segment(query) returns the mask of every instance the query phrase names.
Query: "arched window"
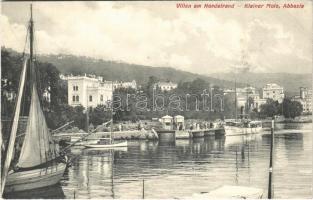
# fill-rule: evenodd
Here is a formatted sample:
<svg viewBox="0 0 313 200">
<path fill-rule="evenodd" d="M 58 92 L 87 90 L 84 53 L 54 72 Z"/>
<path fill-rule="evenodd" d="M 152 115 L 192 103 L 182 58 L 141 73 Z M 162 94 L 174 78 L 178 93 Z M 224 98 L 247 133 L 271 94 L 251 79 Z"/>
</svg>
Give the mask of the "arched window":
<svg viewBox="0 0 313 200">
<path fill-rule="evenodd" d="M 78 91 L 78 86 L 76 86 L 76 91 Z"/>
<path fill-rule="evenodd" d="M 73 102 L 75 102 L 75 96 L 73 96 L 72 99 Z"/>
<path fill-rule="evenodd" d="M 103 101 L 103 95 L 100 96 L 100 101 Z"/>
<path fill-rule="evenodd" d="M 76 90 L 76 86 L 73 86 L 73 90 L 75 91 Z"/>
<path fill-rule="evenodd" d="M 79 96 L 77 94 L 76 99 L 76 101 L 79 102 Z"/>
<path fill-rule="evenodd" d="M 92 102 L 92 95 L 89 96 L 89 101 Z"/>
</svg>

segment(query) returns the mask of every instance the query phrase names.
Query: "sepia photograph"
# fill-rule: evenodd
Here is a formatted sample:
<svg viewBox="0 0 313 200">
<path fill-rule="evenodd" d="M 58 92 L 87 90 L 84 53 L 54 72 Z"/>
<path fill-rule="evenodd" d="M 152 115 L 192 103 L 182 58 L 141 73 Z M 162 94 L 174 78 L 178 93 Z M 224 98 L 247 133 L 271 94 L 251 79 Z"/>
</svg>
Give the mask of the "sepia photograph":
<svg viewBox="0 0 313 200">
<path fill-rule="evenodd" d="M 309 199 L 313 198 L 312 53 L 312 0 L 279 0 L 273 1 L 2 1 L 0 18 L 1 70 L 1 195 L 3 199 Z"/>
</svg>

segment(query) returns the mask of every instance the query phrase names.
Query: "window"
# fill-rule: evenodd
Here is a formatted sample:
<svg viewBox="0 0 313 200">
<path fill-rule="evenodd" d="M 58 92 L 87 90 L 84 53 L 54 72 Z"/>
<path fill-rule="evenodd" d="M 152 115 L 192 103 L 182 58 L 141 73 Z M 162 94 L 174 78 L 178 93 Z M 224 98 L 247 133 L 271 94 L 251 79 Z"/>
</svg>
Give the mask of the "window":
<svg viewBox="0 0 313 200">
<path fill-rule="evenodd" d="M 78 91 L 78 86 L 73 86 L 73 90 L 76 91 Z"/>
<path fill-rule="evenodd" d="M 100 101 L 103 101 L 103 95 L 100 96 Z"/>
<path fill-rule="evenodd" d="M 79 102 L 79 96 L 77 94 L 76 99 L 76 101 Z"/>
<path fill-rule="evenodd" d="M 75 102 L 75 96 L 73 96 L 72 99 L 73 102 Z"/>
<path fill-rule="evenodd" d="M 92 96 L 90 94 L 89 99 L 89 101 L 92 102 Z"/>
</svg>

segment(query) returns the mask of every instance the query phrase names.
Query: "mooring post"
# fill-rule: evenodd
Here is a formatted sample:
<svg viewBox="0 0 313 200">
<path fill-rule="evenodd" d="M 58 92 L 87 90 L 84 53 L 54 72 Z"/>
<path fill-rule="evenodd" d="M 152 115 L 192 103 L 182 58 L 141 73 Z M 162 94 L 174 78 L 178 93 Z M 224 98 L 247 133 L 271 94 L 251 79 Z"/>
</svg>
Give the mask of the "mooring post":
<svg viewBox="0 0 313 200">
<path fill-rule="evenodd" d="M 145 191 L 144 180 L 143 178 L 142 191 L 142 199 L 146 198 L 145 197 Z"/>
<path fill-rule="evenodd" d="M 238 152 L 237 154 L 238 150 L 238 146 L 236 146 L 236 168 L 237 166 L 237 162 Z"/>
<path fill-rule="evenodd" d="M 269 171 L 269 175 L 268 192 L 268 199 L 272 199 L 273 198 L 272 185 L 273 166 L 273 153 L 274 137 L 274 117 L 272 120 L 271 130 L 271 134 L 270 149 L 270 156 Z"/>
</svg>

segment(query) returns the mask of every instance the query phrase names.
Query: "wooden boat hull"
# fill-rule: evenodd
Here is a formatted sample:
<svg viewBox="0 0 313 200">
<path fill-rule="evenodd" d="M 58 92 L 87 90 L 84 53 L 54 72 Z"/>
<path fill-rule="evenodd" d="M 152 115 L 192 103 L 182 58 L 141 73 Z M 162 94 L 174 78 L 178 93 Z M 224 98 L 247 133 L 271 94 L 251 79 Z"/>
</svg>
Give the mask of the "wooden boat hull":
<svg viewBox="0 0 313 200">
<path fill-rule="evenodd" d="M 6 183 L 5 187 L 4 192 L 7 193 L 18 191 L 23 191 L 28 190 L 45 187 L 57 184 L 61 179 L 63 175 L 66 168 L 66 164 L 64 163 L 60 163 L 47 167 L 38 169 L 28 170 L 29 171 L 13 172 L 9 173 Z"/>
<path fill-rule="evenodd" d="M 95 140 L 91 140 L 76 142 L 69 142 L 66 144 L 70 145 L 77 146 L 82 146 L 92 144 L 98 144 L 96 143 L 100 140 L 98 139 L 93 139 Z"/>
<path fill-rule="evenodd" d="M 108 148 L 123 147 L 127 147 L 127 141 L 123 142 L 114 144 L 93 144 L 83 145 L 87 148 Z"/>
<path fill-rule="evenodd" d="M 242 127 L 226 126 L 224 128 L 225 131 L 225 135 L 228 136 L 243 135 L 248 134 L 252 134 L 260 132 L 262 129 L 262 127 L 256 127 L 250 128 Z"/>
</svg>

